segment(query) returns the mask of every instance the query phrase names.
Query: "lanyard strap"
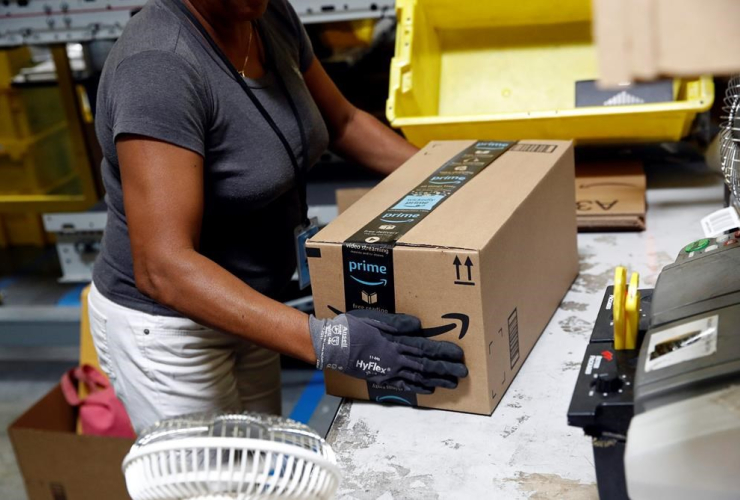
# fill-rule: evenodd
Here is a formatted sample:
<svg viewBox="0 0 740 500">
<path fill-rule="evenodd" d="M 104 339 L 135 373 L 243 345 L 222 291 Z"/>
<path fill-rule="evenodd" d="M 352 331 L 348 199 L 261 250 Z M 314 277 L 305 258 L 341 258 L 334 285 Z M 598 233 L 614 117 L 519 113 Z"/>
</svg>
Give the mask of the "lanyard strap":
<svg viewBox="0 0 740 500">
<path fill-rule="evenodd" d="M 302 223 L 308 226 L 307 182 L 306 178 L 308 166 L 307 140 L 302 121 L 298 112 L 297 107 L 291 96 L 276 64 L 271 64 L 281 90 L 287 101 L 298 126 L 300 139 L 303 168 L 300 167 L 294 152 L 284 134 L 241 75 L 237 71 L 218 45 L 192 12 L 179 0 L 173 0 L 175 4 L 199 32 L 202 37 L 207 41 L 211 48 L 230 72 L 232 76 L 238 83 L 279 139 L 287 153 L 293 168 L 298 188 Z M 270 43 L 263 43 L 268 61 L 274 61 L 271 50 Z"/>
</svg>

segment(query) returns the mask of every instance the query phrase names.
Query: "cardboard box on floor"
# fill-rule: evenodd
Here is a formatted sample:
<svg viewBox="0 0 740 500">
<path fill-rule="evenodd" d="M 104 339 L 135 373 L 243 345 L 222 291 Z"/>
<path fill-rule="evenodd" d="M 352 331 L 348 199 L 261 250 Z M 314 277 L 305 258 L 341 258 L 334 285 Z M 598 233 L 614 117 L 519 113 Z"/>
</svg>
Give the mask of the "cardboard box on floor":
<svg viewBox="0 0 740 500">
<path fill-rule="evenodd" d="M 584 164 L 578 164 L 576 168 L 576 205 L 579 230 L 588 231 L 630 230 L 641 231 L 645 229 L 646 201 L 645 203 L 646 181 L 643 164 L 637 161 L 625 161 L 621 162 L 608 162 Z"/>
<path fill-rule="evenodd" d="M 121 467 L 123 459 L 133 444 L 133 440 L 81 435 L 76 434 L 76 411 L 67 404 L 58 385 L 12 424 L 8 431 L 25 484 L 29 500 L 67 499 L 72 500 L 129 500 Z"/>
<path fill-rule="evenodd" d="M 310 240 L 307 246 L 316 316 L 331 317 L 338 311 L 360 308 L 371 308 L 411 314 L 420 318 L 424 328 L 438 328 L 439 335 L 432 338 L 461 344 L 470 373 L 455 390 L 437 389 L 433 395 L 416 395 L 396 391 L 330 370 L 326 373 L 327 392 L 334 395 L 484 414 L 492 413 L 578 273 L 576 234 L 573 145 L 565 141 L 522 141 L 502 153 L 509 144 L 493 142 L 453 141 L 431 143 Z"/>
</svg>

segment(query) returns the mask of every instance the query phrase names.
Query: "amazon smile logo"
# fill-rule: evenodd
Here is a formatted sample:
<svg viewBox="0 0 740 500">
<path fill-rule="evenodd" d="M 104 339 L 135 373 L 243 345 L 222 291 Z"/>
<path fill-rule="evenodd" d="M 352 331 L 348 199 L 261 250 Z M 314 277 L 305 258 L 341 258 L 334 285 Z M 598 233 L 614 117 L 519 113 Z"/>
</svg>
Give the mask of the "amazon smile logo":
<svg viewBox="0 0 740 500">
<path fill-rule="evenodd" d="M 467 333 L 469 326 L 469 316 L 459 313 L 449 313 L 442 315 L 442 319 L 452 319 L 460 322 L 460 331 L 458 339 L 462 339 Z M 422 329 L 423 335 L 426 337 L 432 337 L 444 334 L 454 330 L 457 326 L 457 322 L 453 322 L 446 325 L 435 327 Z"/>
<path fill-rule="evenodd" d="M 368 286 L 386 286 L 388 282 L 388 280 L 384 278 L 379 280 L 379 281 L 372 282 L 359 279 L 354 276 L 350 275 L 350 278 L 361 284 Z"/>
<path fill-rule="evenodd" d="M 377 264 L 368 263 L 364 260 L 360 262 L 356 261 L 349 261 L 349 272 L 351 273 L 357 271 L 364 273 L 384 275 L 387 275 L 388 271 L 386 266 Z M 380 278 L 376 280 L 362 280 L 350 274 L 350 278 L 359 283 L 368 286 L 386 286 L 389 281 L 385 278 Z"/>
<path fill-rule="evenodd" d="M 445 334 L 454 330 L 458 327 L 459 323 L 460 331 L 458 337 L 459 340 L 463 339 L 467 333 L 469 328 L 469 316 L 461 313 L 448 313 L 441 316 L 442 319 L 449 319 L 454 320 L 447 324 L 435 327 L 423 328 L 420 330 L 421 336 L 429 338 Z M 344 312 L 328 304 L 327 308 L 335 314 L 344 314 Z"/>
</svg>

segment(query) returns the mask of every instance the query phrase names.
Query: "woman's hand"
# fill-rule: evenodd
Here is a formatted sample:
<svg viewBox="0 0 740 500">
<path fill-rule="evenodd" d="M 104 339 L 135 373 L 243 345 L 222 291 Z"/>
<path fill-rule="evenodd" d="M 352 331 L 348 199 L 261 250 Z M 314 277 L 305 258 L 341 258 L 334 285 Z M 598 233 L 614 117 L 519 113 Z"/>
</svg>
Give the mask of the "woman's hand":
<svg viewBox="0 0 740 500">
<path fill-rule="evenodd" d="M 459 378 L 467 377 L 468 371 L 463 362 L 463 349 L 450 342 L 430 340 L 422 336 L 420 321 L 415 317 L 403 314 L 388 314 L 371 311 L 351 311 L 330 320 L 320 320 L 310 316 L 310 331 L 317 359 L 317 369 L 330 368 L 354 377 L 422 394 L 432 394 L 436 387 L 457 388 Z"/>
</svg>

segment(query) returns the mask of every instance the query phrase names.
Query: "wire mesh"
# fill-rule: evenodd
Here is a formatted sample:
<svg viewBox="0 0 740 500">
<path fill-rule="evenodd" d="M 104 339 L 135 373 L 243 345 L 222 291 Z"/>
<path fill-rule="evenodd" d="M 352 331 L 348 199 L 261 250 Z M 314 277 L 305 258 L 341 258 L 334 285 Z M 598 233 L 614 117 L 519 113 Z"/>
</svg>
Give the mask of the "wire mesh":
<svg viewBox="0 0 740 500">
<path fill-rule="evenodd" d="M 736 199 L 740 196 L 740 102 L 740 75 L 735 75 L 730 79 L 723 102 L 723 121 L 720 136 L 720 155 L 722 168 L 726 183 Z"/>
</svg>

